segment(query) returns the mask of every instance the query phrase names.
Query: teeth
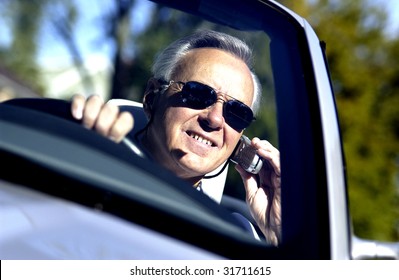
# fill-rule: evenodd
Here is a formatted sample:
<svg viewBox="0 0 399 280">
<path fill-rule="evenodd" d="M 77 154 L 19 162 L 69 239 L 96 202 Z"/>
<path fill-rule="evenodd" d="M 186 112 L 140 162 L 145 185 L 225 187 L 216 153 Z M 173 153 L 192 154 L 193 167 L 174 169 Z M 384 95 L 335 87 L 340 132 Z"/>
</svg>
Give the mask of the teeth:
<svg viewBox="0 0 399 280">
<path fill-rule="evenodd" d="M 212 146 L 212 142 L 206 139 L 205 139 L 198 135 L 190 133 L 192 134 L 190 136 L 196 140 L 202 143 L 207 145 Z"/>
</svg>

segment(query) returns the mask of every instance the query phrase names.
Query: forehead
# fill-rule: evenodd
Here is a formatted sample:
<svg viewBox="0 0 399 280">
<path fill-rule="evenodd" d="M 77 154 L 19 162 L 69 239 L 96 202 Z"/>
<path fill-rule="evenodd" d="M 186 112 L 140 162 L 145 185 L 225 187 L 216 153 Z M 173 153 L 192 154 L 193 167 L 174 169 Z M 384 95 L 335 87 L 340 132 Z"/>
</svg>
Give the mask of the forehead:
<svg viewBox="0 0 399 280">
<path fill-rule="evenodd" d="M 195 81 L 203 83 L 210 86 L 220 92 L 225 93 L 241 101 L 249 106 L 252 104 L 254 89 L 251 73 L 247 65 L 242 60 L 227 52 L 218 49 L 210 48 L 203 48 L 192 50 L 184 56 L 174 71 L 173 80 L 186 82 L 189 81 Z"/>
</svg>

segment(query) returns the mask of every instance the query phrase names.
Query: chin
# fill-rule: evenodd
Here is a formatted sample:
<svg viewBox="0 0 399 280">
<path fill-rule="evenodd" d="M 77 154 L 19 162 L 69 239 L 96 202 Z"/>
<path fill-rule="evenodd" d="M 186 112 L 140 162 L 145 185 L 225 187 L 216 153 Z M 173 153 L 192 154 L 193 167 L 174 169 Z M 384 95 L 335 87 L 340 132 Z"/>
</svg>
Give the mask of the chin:
<svg viewBox="0 0 399 280">
<path fill-rule="evenodd" d="M 194 176 L 202 176 L 216 169 L 216 167 L 214 168 L 207 163 L 209 163 L 208 159 L 206 162 L 203 158 L 198 158 L 200 159 L 180 160 L 179 164 L 183 169 L 191 173 L 196 175 Z"/>
</svg>

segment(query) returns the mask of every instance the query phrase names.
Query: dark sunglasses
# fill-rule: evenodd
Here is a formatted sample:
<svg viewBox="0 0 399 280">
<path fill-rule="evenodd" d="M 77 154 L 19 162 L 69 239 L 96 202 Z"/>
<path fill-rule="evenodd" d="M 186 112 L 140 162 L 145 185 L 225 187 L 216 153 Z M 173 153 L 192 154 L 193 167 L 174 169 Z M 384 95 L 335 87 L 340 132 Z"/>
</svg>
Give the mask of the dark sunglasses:
<svg viewBox="0 0 399 280">
<path fill-rule="evenodd" d="M 218 99 L 218 95 L 216 91 L 211 87 L 202 83 L 193 81 L 187 82 L 171 82 L 176 83 L 183 85 L 183 86 L 180 92 L 181 100 L 187 107 L 194 109 L 204 109 L 209 107 L 216 103 Z M 229 100 L 223 102 L 223 116 L 227 124 L 237 131 L 241 131 L 248 127 L 251 123 L 255 119 L 252 111 L 250 107 L 239 101 L 229 96 Z"/>
</svg>

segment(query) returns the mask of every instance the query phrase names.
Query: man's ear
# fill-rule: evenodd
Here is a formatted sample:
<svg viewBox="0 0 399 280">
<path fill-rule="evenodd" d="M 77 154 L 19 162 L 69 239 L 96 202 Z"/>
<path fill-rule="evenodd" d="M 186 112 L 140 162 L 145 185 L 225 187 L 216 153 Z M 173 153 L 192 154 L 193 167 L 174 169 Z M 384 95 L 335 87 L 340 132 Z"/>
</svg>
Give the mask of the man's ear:
<svg viewBox="0 0 399 280">
<path fill-rule="evenodd" d="M 155 91 L 160 88 L 160 84 L 157 79 L 153 78 L 150 78 L 147 83 L 143 99 L 143 106 L 144 112 L 149 120 L 152 116 L 154 112 L 155 103 L 156 95 Z"/>
</svg>

